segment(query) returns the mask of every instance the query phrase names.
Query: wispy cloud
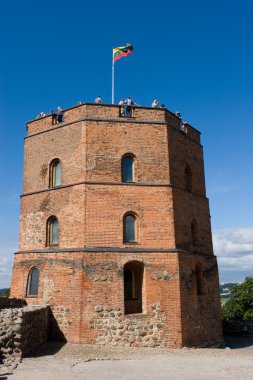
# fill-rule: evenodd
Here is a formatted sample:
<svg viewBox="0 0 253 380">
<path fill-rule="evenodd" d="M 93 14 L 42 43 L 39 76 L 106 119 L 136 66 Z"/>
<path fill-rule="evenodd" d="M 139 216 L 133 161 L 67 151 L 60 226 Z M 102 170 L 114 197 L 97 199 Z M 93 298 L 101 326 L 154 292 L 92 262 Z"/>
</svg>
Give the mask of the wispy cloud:
<svg viewBox="0 0 253 380">
<path fill-rule="evenodd" d="M 233 188 L 235 187 L 227 185 L 223 184 L 225 185 L 221 185 L 213 186 L 212 188 L 212 186 L 208 188 L 208 194 L 213 196 L 217 194 L 226 194 L 231 192 L 235 189 Z"/>
<path fill-rule="evenodd" d="M 225 177 L 223 173 L 219 172 L 221 173 L 216 173 L 216 176 L 212 177 L 208 185 L 208 195 L 210 196 L 214 196 L 220 194 L 226 194 L 231 192 L 235 190 L 238 185 L 232 184 L 227 182 Z"/>
<path fill-rule="evenodd" d="M 227 280 L 240 281 L 247 276 L 253 276 L 253 228 L 235 228 L 231 229 L 227 229 L 214 231 L 213 236 L 214 251 L 218 258 L 219 270 L 221 279 L 227 281 Z"/>
</svg>

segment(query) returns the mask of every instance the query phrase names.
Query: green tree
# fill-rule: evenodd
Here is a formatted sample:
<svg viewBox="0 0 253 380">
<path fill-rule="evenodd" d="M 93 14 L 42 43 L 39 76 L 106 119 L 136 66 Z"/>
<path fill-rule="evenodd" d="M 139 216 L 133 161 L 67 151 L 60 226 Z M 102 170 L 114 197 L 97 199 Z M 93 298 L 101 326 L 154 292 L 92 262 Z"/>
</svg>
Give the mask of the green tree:
<svg viewBox="0 0 253 380">
<path fill-rule="evenodd" d="M 231 291 L 231 297 L 222 308 L 222 318 L 227 321 L 234 320 L 248 320 L 253 319 L 253 277 L 246 277 L 244 283 L 234 286 Z"/>
</svg>

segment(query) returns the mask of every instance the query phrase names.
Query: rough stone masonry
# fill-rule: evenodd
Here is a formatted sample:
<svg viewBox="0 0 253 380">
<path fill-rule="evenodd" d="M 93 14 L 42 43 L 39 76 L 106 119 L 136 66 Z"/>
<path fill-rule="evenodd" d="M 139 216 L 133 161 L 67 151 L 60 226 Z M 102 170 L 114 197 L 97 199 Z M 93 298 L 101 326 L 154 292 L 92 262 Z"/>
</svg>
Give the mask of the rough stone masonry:
<svg viewBox="0 0 253 380">
<path fill-rule="evenodd" d="M 48 338 L 48 328 L 49 312 L 48 307 L 37 306 L 25 306 L 26 302 L 20 299 L 0 297 L 0 374 L 12 372 L 17 366 L 23 357 L 39 348 Z"/>
</svg>

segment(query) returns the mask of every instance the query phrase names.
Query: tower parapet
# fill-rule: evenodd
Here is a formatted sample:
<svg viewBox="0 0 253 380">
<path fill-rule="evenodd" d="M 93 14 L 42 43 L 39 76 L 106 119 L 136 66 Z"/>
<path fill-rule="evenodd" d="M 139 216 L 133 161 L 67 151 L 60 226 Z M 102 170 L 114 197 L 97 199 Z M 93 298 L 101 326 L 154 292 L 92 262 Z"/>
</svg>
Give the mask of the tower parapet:
<svg viewBox="0 0 253 380">
<path fill-rule="evenodd" d="M 112 105 L 89 103 L 82 103 L 82 104 L 64 110 L 64 122 L 57 124 L 56 119 L 56 114 L 51 114 L 39 119 L 32 120 L 27 123 L 27 136 L 37 133 L 42 132 L 48 129 L 63 127 L 64 125 L 80 121 L 91 120 L 113 122 L 118 122 L 124 120 L 124 122 L 135 123 L 133 122 L 142 123 L 149 123 L 158 124 L 167 123 L 172 127 L 186 134 L 190 138 L 199 143 L 200 143 L 200 132 L 186 122 L 184 132 L 182 129 L 182 124 L 179 118 L 173 113 L 166 109 L 161 108 L 141 107 L 134 107 L 133 117 L 121 117 L 121 107 L 117 105 Z"/>
</svg>

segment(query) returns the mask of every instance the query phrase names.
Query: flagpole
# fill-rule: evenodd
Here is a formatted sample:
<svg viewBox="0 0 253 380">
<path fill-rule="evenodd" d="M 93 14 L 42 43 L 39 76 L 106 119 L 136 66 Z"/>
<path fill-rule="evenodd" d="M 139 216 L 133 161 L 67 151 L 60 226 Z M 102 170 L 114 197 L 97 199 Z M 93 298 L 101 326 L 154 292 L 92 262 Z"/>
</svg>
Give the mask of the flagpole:
<svg viewBox="0 0 253 380">
<path fill-rule="evenodd" d="M 114 55 L 112 52 L 112 104 L 114 104 Z M 113 50 L 112 51 L 113 53 Z"/>
</svg>

